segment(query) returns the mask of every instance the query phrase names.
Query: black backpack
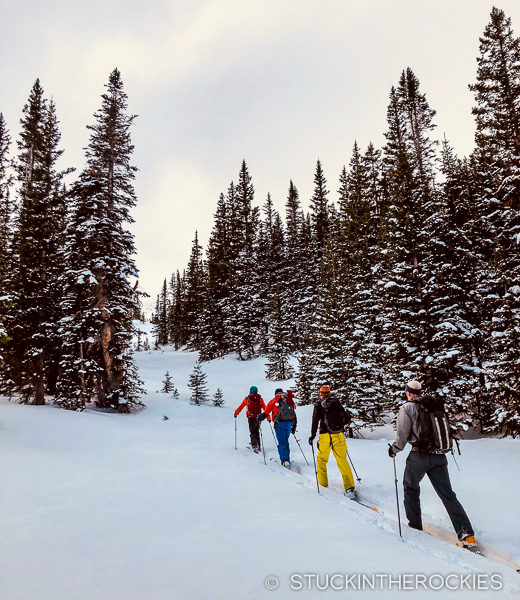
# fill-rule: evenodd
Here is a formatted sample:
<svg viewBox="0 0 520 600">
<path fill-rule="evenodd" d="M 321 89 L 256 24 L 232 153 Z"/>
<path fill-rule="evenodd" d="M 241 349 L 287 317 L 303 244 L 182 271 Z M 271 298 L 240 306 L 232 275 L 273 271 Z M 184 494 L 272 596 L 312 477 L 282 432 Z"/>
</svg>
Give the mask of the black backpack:
<svg viewBox="0 0 520 600">
<path fill-rule="evenodd" d="M 451 429 L 443 400 L 432 396 L 424 395 L 415 400 L 419 407 L 419 438 L 415 445 L 423 452 L 440 454 L 450 452 L 452 449 L 453 441 Z"/>
<path fill-rule="evenodd" d="M 288 404 L 287 399 L 287 395 L 284 393 L 279 396 L 278 401 L 278 412 L 276 416 L 278 421 L 292 421 L 295 416 L 295 410 L 292 406 Z"/>
<path fill-rule="evenodd" d="M 333 397 L 329 397 L 320 401 L 323 411 L 323 418 L 327 428 L 330 433 L 337 433 L 343 431 L 345 425 L 349 425 L 350 421 L 348 415 L 340 403 L 339 400 Z"/>
</svg>

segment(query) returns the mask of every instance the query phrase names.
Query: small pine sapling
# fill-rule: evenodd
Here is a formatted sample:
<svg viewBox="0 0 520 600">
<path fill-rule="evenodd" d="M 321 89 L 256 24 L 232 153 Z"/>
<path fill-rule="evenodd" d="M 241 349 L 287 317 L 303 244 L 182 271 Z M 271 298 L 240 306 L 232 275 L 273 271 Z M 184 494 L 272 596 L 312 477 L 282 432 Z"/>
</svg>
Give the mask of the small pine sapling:
<svg viewBox="0 0 520 600">
<path fill-rule="evenodd" d="M 223 406 L 224 402 L 223 393 L 221 389 L 217 388 L 213 398 L 213 405 L 218 407 Z"/>
</svg>

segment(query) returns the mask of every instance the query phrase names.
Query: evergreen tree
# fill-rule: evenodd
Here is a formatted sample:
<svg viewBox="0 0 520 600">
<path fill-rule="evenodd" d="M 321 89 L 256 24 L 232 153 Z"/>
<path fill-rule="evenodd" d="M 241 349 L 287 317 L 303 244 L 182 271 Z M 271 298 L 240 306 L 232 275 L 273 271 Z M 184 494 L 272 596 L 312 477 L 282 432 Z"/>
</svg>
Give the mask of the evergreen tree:
<svg viewBox="0 0 520 600">
<path fill-rule="evenodd" d="M 169 339 L 174 346 L 175 350 L 177 350 L 186 344 L 187 335 L 186 330 L 186 319 L 185 314 L 186 310 L 185 293 L 185 282 L 184 278 L 177 269 L 175 276 L 172 275 L 170 286 L 171 300 L 170 311 L 168 320 L 169 324 Z"/>
<path fill-rule="evenodd" d="M 514 36 L 510 18 L 505 17 L 505 12 L 493 6 L 490 23 L 486 27 L 480 41 L 480 54 L 477 58 L 477 79 L 475 84 L 468 86 L 475 94 L 476 105 L 472 111 L 476 118 L 476 132 L 475 139 L 481 166 L 488 167 L 485 171 L 489 177 L 488 183 L 496 190 L 518 164 L 520 153 L 520 40 Z"/>
<path fill-rule="evenodd" d="M 477 60 L 477 82 L 469 87 L 475 94 L 476 106 L 472 109 L 476 119 L 476 148 L 474 158 L 476 178 L 480 180 L 479 198 L 481 227 L 485 233 L 479 244 L 488 259 L 487 277 L 479 282 L 478 291 L 485 300 L 485 315 L 488 319 L 483 328 L 487 336 L 483 347 L 485 363 L 491 374 L 484 385 L 495 406 L 488 405 L 480 421 L 485 427 L 515 435 L 520 433 L 518 418 L 520 379 L 519 375 L 520 351 L 518 344 L 518 323 L 520 319 L 520 306 L 517 290 L 520 273 L 520 255 L 518 251 L 520 235 L 520 40 L 514 36 L 510 19 L 506 17 L 503 11 L 494 7 L 491 13 L 491 19 L 480 39 L 480 54 Z M 492 416 L 487 418 L 494 408 Z"/>
<path fill-rule="evenodd" d="M 165 374 L 165 378 L 163 382 L 163 386 L 161 390 L 161 392 L 165 393 L 169 393 L 173 391 L 174 387 L 173 381 L 171 376 L 168 370 Z"/>
<path fill-rule="evenodd" d="M 169 341 L 169 324 L 168 319 L 169 311 L 168 292 L 166 278 L 163 283 L 162 289 L 157 301 L 156 314 L 154 318 L 155 322 L 155 336 L 157 345 L 166 345 Z"/>
<path fill-rule="evenodd" d="M 290 360 L 291 350 L 287 328 L 282 309 L 283 290 L 278 286 L 273 295 L 273 308 L 270 317 L 271 323 L 269 329 L 270 333 L 269 346 L 266 367 L 266 378 L 275 381 L 290 379 L 294 373 Z"/>
<path fill-rule="evenodd" d="M 3 346 L 7 343 L 6 320 L 10 297 L 8 293 L 9 282 L 11 247 L 13 234 L 12 230 L 15 207 L 10 194 L 12 179 L 10 172 L 11 161 L 9 155 L 11 139 L 2 113 L 0 113 L 0 291 L 0 367 L 2 367 L 4 351 Z"/>
<path fill-rule="evenodd" d="M 474 411 L 480 418 L 479 402 L 479 373 L 483 372 L 478 350 L 482 342 L 480 309 L 483 301 L 478 294 L 477 284 L 479 273 L 485 270 L 485 265 L 472 239 L 473 235 L 471 231 L 475 216 L 467 186 L 467 175 L 462 161 L 457 158 L 448 143 L 444 141 L 442 151 L 442 170 L 445 180 L 443 186 L 430 195 L 426 212 L 430 215 L 423 226 L 428 243 L 427 252 L 423 261 L 424 281 L 422 292 L 424 309 L 426 313 L 424 337 L 425 350 L 422 371 L 423 381 L 430 392 L 445 399 L 454 415 L 454 422 L 465 427 Z"/>
<path fill-rule="evenodd" d="M 432 189 L 433 158 L 432 147 L 428 134 L 433 126 L 432 120 L 435 113 L 429 107 L 424 94 L 419 93 L 419 82 L 411 70 L 407 69 L 401 76 L 398 88 L 391 88 L 387 117 L 389 129 L 385 134 L 387 141 L 384 151 L 384 167 L 388 198 L 388 207 L 381 224 L 383 268 L 382 276 L 379 280 L 379 293 L 382 299 L 382 340 L 386 353 L 384 359 L 386 370 L 385 378 L 397 401 L 401 396 L 403 375 L 419 377 L 422 363 L 425 358 L 421 345 L 424 340 L 425 330 L 422 289 L 423 285 L 423 261 L 427 240 L 424 234 L 424 224 L 427 218 L 425 207 Z"/>
<path fill-rule="evenodd" d="M 218 407 L 223 406 L 225 402 L 224 403 L 223 393 L 221 389 L 217 388 L 213 398 L 213 405 Z"/>
<path fill-rule="evenodd" d="M 129 211 L 137 203 L 133 185 L 136 169 L 130 161 L 133 150 L 129 131 L 135 117 L 127 114 L 127 99 L 119 70 L 115 68 L 110 75 L 100 109 L 94 114 L 95 124 L 88 126 L 91 136 L 86 151 L 87 167 L 71 190 L 72 207 L 65 252 L 66 271 L 62 279 L 64 291 L 61 309 L 61 333 L 65 348 L 58 385 L 57 402 L 66 408 L 80 407 L 93 400 L 99 407 L 117 409 L 124 412 L 141 403 L 139 399 L 142 389 L 131 354 L 131 342 L 134 331 L 132 317 L 139 304 L 136 288 L 129 280 L 138 275 L 132 256 L 135 252 L 133 237 L 125 227 L 133 221 Z"/>
<path fill-rule="evenodd" d="M 312 224 L 318 252 L 318 259 L 321 258 L 322 250 L 327 240 L 330 228 L 330 217 L 331 207 L 327 198 L 328 193 L 326 181 L 320 160 L 318 160 L 314 177 L 314 192 L 310 202 Z"/>
<path fill-rule="evenodd" d="M 207 375 L 203 372 L 200 361 L 197 362 L 189 378 L 188 386 L 191 391 L 191 400 L 195 405 L 200 405 L 206 402 L 208 397 L 207 380 Z"/>
<path fill-rule="evenodd" d="M 285 244 L 283 226 L 280 216 L 274 207 L 269 193 L 263 208 L 265 219 L 259 226 L 259 240 L 256 247 L 256 270 L 259 276 L 258 280 L 261 320 L 261 329 L 259 343 L 261 353 L 268 353 L 270 345 L 270 330 L 271 316 L 276 309 L 274 303 L 285 298 L 285 283 L 283 279 L 283 274 L 285 259 Z M 287 311 L 284 302 L 284 306 L 280 308 L 280 316 Z M 275 299 L 276 294 L 281 294 L 281 298 Z"/>
<path fill-rule="evenodd" d="M 60 293 L 59 278 L 63 265 L 59 249 L 62 243 L 65 213 L 65 201 L 61 182 L 66 172 L 57 171 L 56 163 L 63 151 L 58 149 L 60 138 L 54 104 L 46 100 L 40 82 L 36 80 L 23 111 L 21 139 L 18 143 L 20 153 L 15 164 L 19 183 L 20 208 L 13 248 L 12 276 L 10 280 L 11 300 L 7 331 L 10 338 L 9 365 L 11 376 L 24 400 L 36 404 L 44 404 L 44 395 L 49 386 L 49 371 L 55 372 L 55 365 L 50 364 L 52 360 L 56 361 L 55 344 L 59 341 L 54 337 L 58 312 L 56 303 Z"/>
<path fill-rule="evenodd" d="M 255 251 L 258 239 L 259 221 L 259 212 L 257 207 L 252 207 L 254 196 L 254 187 L 245 161 L 243 161 L 239 175 L 239 180 L 234 192 L 231 214 L 230 262 L 231 270 L 229 298 L 225 306 L 225 319 L 226 343 L 230 350 L 235 351 L 241 360 L 248 359 L 255 356 L 256 348 L 258 343 L 261 324 L 261 313 L 260 282 L 256 265 L 256 255 Z"/>
<path fill-rule="evenodd" d="M 202 255 L 202 248 L 199 243 L 198 238 L 198 233 L 195 231 L 195 237 L 193 241 L 191 253 L 186 272 L 185 281 L 185 326 L 187 330 L 187 342 L 190 348 L 196 349 L 200 347 L 201 337 L 202 320 L 206 294 L 206 275 Z"/>
<path fill-rule="evenodd" d="M 229 296 L 230 276 L 230 248 L 231 208 L 233 204 L 234 188 L 232 183 L 226 200 L 225 194 L 220 195 L 214 217 L 214 224 L 207 250 L 207 297 L 206 305 L 202 318 L 202 340 L 200 345 L 201 359 L 208 360 L 224 355 L 227 350 L 225 339 L 225 305 Z"/>
</svg>

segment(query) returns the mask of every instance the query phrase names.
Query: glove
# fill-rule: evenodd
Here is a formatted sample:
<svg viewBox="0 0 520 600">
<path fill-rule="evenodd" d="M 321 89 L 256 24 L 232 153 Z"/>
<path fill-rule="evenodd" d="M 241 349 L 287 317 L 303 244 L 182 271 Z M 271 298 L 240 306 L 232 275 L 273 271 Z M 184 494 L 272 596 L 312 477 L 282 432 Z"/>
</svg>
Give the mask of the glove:
<svg viewBox="0 0 520 600">
<path fill-rule="evenodd" d="M 396 453 L 392 445 L 389 445 L 388 452 L 388 454 L 390 458 L 394 458 L 396 456 L 397 452 Z"/>
<path fill-rule="evenodd" d="M 310 436 L 308 440 L 309 445 L 313 446 L 311 445 L 313 445 L 314 436 Z"/>
<path fill-rule="evenodd" d="M 267 415 L 265 413 L 261 413 L 257 418 L 257 422 L 260 423 L 266 418 L 267 418 Z"/>
<path fill-rule="evenodd" d="M 294 426 L 291 431 L 292 434 L 295 435 L 296 428 Z"/>
<path fill-rule="evenodd" d="M 234 414 L 234 418 L 236 419 L 237 418 L 237 414 Z"/>
</svg>

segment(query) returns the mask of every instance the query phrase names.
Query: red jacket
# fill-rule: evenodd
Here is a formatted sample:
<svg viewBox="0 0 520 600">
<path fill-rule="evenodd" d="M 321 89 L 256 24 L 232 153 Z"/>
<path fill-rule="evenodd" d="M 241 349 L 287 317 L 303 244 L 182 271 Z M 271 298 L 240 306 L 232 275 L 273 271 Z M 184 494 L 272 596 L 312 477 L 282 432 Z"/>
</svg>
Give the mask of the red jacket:
<svg viewBox="0 0 520 600">
<path fill-rule="evenodd" d="M 246 416 L 249 418 L 256 418 L 266 407 L 264 402 L 262 398 L 259 394 L 254 394 L 246 396 L 240 405 L 235 411 L 234 416 L 237 417 L 243 409 L 243 408 L 247 406 Z M 253 401 L 251 404 L 251 399 Z"/>
<path fill-rule="evenodd" d="M 269 415 L 272 412 L 273 421 L 279 411 L 279 398 L 282 396 L 279 394 L 269 402 L 264 410 L 265 413 Z M 294 395 L 291 390 L 287 390 L 287 403 L 295 409 L 296 407 L 294 400 Z M 296 427 L 296 415 L 293 420 L 293 426 Z"/>
</svg>

